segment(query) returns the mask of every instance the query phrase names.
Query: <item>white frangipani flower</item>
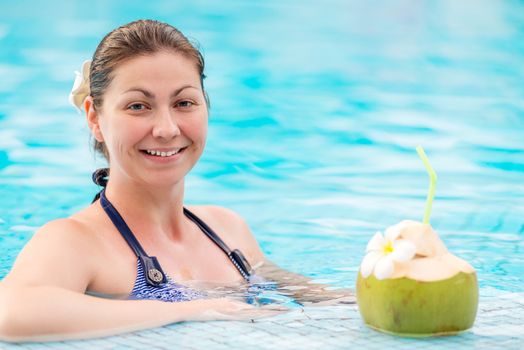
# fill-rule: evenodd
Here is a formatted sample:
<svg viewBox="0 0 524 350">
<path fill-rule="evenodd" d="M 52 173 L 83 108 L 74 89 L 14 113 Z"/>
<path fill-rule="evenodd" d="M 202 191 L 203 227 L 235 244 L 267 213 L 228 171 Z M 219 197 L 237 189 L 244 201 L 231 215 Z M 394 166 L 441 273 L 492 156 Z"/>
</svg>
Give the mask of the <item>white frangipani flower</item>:
<svg viewBox="0 0 524 350">
<path fill-rule="evenodd" d="M 403 239 L 397 239 L 400 234 L 401 228 L 396 225 L 387 228 L 384 237 L 381 232 L 377 232 L 371 239 L 368 244 L 366 250 L 367 253 L 362 262 L 360 268 L 360 272 L 365 279 L 373 273 L 376 278 L 380 280 L 388 278 L 393 275 L 395 262 L 406 262 L 410 260 L 414 257 L 416 249 L 415 245 L 410 241 Z"/>
<path fill-rule="evenodd" d="M 69 102 L 80 112 L 83 107 L 83 103 L 85 99 L 90 93 L 90 87 L 89 74 L 91 62 L 90 60 L 83 61 L 81 72 L 75 71 L 76 76 L 72 90 L 69 96 Z"/>
</svg>

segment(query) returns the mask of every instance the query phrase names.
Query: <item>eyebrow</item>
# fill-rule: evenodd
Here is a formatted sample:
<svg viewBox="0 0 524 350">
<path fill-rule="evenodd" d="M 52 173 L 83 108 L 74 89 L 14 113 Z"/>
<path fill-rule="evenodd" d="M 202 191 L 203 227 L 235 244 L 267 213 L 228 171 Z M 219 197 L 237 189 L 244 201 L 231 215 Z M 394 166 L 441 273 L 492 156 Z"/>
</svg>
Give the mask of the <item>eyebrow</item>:
<svg viewBox="0 0 524 350">
<path fill-rule="evenodd" d="M 153 93 L 145 89 L 138 87 L 132 87 L 124 92 L 124 93 L 133 92 L 139 92 L 149 98 L 154 98 L 155 96 Z M 188 88 L 192 88 L 197 89 L 197 88 L 191 85 L 185 85 L 174 91 L 170 96 L 171 97 L 178 95 L 181 91 Z"/>
</svg>

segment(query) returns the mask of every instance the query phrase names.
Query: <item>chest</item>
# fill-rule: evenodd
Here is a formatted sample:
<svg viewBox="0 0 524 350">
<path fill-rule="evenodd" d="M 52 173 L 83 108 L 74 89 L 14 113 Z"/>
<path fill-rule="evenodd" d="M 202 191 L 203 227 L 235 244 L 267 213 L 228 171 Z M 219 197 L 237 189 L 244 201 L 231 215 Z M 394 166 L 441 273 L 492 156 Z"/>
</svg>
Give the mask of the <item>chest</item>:
<svg viewBox="0 0 524 350">
<path fill-rule="evenodd" d="M 236 283 L 242 279 L 237 270 L 223 251 L 218 247 L 202 232 L 196 229 L 194 233 L 194 239 L 180 244 L 175 244 L 164 241 L 144 240 L 140 242 L 143 248 L 149 256 L 156 256 L 165 274 L 174 281 L 181 284 L 201 281 L 225 284 Z M 95 272 L 92 280 L 88 287 L 88 291 L 97 294 L 120 296 L 127 296 L 134 287 L 137 277 L 137 257 L 122 236 L 115 230 L 109 229 L 103 236 L 104 241 L 96 259 L 93 263 Z"/>
</svg>

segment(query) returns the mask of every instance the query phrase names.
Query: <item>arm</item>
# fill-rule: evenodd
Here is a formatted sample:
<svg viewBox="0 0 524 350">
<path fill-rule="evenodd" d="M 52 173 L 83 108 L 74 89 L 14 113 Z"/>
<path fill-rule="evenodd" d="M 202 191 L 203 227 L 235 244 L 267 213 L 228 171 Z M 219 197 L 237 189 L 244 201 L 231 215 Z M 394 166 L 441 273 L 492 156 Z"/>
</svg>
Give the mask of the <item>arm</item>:
<svg viewBox="0 0 524 350">
<path fill-rule="evenodd" d="M 328 289 L 329 285 L 314 283 L 308 277 L 285 270 L 276 265 L 265 257 L 248 225 L 241 216 L 230 210 L 219 207 L 207 207 L 212 210 L 207 212 L 214 214 L 211 218 L 216 222 L 218 227 L 223 227 L 220 233 L 225 233 L 223 237 L 231 248 L 239 248 L 244 254 L 257 274 L 270 281 L 278 282 L 278 292 L 293 298 L 298 302 L 305 305 L 309 305 L 313 304 L 318 306 L 327 305 L 355 303 L 356 301 L 354 291 L 347 289 Z"/>
<path fill-rule="evenodd" d="M 243 304 L 225 299 L 212 299 L 173 303 L 168 303 L 152 300 L 113 300 L 94 297 L 54 286 L 24 286 L 0 283 L 0 340 L 13 342 L 26 341 L 49 341 L 71 339 L 79 339 L 105 336 L 165 325 L 170 323 L 190 320 L 223 319 L 231 318 L 228 314 L 245 309 Z"/>
<path fill-rule="evenodd" d="M 226 314 L 244 309 L 247 305 L 224 299 L 214 299 L 175 303 L 165 303 L 160 301 L 130 300 L 111 300 L 85 295 L 85 291 L 94 273 L 89 262 L 96 250 L 92 235 L 83 228 L 81 224 L 70 219 L 66 219 L 53 222 L 41 228 L 21 251 L 10 273 L 0 284 L 0 339 L 8 341 L 25 341 L 71 339 L 100 336 L 158 326 L 184 320 L 230 318 Z"/>
<path fill-rule="evenodd" d="M 306 306 L 313 305 L 320 306 L 346 304 L 353 304 L 357 301 L 353 290 L 343 288 L 331 289 L 327 289 L 331 286 L 325 284 L 315 283 L 309 278 L 303 275 L 291 272 L 280 267 L 269 260 L 265 259 L 264 264 L 257 269 L 257 273 L 266 279 L 278 283 L 278 292 L 293 298 L 296 301 Z"/>
</svg>

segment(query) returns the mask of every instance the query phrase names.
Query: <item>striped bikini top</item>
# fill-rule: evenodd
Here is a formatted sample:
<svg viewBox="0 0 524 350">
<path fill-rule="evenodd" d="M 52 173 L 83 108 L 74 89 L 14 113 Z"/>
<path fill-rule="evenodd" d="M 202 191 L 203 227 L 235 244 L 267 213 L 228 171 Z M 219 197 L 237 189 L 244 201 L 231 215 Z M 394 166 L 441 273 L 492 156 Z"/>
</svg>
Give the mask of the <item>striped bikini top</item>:
<svg viewBox="0 0 524 350">
<path fill-rule="evenodd" d="M 153 299 L 168 302 L 187 301 L 206 297 L 206 293 L 182 285 L 174 281 L 164 273 L 156 257 L 148 255 L 144 250 L 134 235 L 117 210 L 105 196 L 105 188 L 95 197 L 95 201 L 99 196 L 101 206 L 133 251 L 137 257 L 137 277 L 133 289 L 128 298 L 129 299 Z M 250 265 L 241 252 L 237 249 L 231 250 L 209 226 L 186 208 L 184 208 L 184 214 L 202 230 L 226 255 L 237 269 L 244 279 L 249 282 L 256 280 L 255 276 Z"/>
</svg>

